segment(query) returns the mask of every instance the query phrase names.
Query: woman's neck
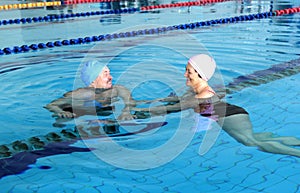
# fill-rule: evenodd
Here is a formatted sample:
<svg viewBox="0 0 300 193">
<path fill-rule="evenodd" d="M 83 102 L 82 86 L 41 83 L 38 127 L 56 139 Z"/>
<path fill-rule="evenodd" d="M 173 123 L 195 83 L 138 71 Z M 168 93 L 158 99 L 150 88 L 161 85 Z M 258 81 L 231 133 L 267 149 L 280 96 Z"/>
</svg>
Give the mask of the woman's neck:
<svg viewBox="0 0 300 193">
<path fill-rule="evenodd" d="M 196 95 L 202 93 L 205 89 L 209 88 L 208 84 L 202 83 L 203 84 L 199 83 L 193 87 L 193 89 L 196 94 Z"/>
<path fill-rule="evenodd" d="M 215 96 L 215 93 L 211 87 L 207 84 L 201 84 L 194 88 L 193 89 L 196 95 L 194 96 L 197 98 L 208 98 L 213 96 L 214 94 Z"/>
</svg>

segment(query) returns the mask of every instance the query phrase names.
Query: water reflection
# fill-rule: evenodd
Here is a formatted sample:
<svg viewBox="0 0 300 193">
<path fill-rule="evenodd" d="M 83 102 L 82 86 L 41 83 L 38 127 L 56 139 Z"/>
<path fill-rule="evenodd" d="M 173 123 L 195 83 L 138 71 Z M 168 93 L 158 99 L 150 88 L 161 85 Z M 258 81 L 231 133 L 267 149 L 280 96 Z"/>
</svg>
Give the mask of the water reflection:
<svg viewBox="0 0 300 193">
<path fill-rule="evenodd" d="M 293 6 L 290 0 L 276 0 L 278 1 L 274 1 L 273 4 L 274 10 L 279 10 L 283 9 L 292 8 Z"/>
<path fill-rule="evenodd" d="M 283 15 L 275 17 L 271 17 L 270 19 L 270 23 L 275 26 L 276 26 L 276 30 L 269 29 L 270 36 L 266 39 L 266 44 L 269 45 L 283 48 L 276 51 L 271 51 L 269 52 L 273 52 L 284 55 L 284 54 L 289 53 L 297 54 L 298 50 L 294 48 L 298 48 L 300 44 L 297 37 L 300 32 L 299 18 L 297 15 L 293 14 L 286 14 L 288 15 Z M 274 1 L 272 5 L 273 5 L 274 10 L 281 10 L 295 7 L 296 5 L 291 1 L 293 0 L 277 0 L 279 1 Z M 287 47 L 293 48 L 294 49 L 287 49 Z"/>
<path fill-rule="evenodd" d="M 256 1 L 252 0 L 244 0 L 242 1 L 236 1 L 236 8 L 235 13 L 242 13 L 240 14 L 249 13 L 260 13 L 265 12 L 272 11 L 273 7 L 273 1 L 257 0 Z"/>
</svg>

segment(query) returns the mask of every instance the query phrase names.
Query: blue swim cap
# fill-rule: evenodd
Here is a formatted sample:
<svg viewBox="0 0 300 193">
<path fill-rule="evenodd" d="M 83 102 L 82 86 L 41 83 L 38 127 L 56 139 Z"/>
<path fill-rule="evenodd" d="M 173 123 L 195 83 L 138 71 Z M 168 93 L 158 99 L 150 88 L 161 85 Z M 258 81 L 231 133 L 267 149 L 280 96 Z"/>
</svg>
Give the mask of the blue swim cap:
<svg viewBox="0 0 300 193">
<path fill-rule="evenodd" d="M 102 64 L 96 60 L 91 60 L 93 61 L 89 61 L 85 63 L 84 63 L 81 69 L 80 74 L 81 80 L 86 84 L 84 85 L 89 86 L 99 75 L 102 72 L 103 68 L 107 65 L 103 64 Z"/>
</svg>

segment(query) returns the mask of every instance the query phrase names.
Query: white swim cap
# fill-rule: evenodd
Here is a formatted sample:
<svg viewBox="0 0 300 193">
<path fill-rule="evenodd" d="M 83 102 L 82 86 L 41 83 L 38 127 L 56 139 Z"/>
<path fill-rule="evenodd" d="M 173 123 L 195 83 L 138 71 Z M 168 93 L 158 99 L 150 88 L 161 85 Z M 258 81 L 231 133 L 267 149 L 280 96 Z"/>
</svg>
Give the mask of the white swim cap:
<svg viewBox="0 0 300 193">
<path fill-rule="evenodd" d="M 198 73 L 202 78 L 203 79 L 207 81 L 212 77 L 215 71 L 216 65 L 216 64 L 213 58 L 208 55 L 204 54 L 200 54 L 194 56 L 189 59 L 188 64 L 189 62 L 192 66 Z"/>
</svg>

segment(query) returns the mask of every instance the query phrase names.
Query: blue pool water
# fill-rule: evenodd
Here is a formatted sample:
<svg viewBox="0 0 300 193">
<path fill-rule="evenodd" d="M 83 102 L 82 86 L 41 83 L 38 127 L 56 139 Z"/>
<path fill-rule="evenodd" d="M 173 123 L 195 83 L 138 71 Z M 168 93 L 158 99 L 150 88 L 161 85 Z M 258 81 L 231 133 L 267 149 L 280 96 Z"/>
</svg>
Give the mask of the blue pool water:
<svg viewBox="0 0 300 193">
<path fill-rule="evenodd" d="M 165 97 L 173 91 L 181 95 L 185 90 L 183 73 L 188 56 L 201 52 L 209 52 L 216 60 L 218 69 L 211 84 L 219 89 L 235 81 L 243 82 L 242 76 L 252 75 L 264 71 L 264 77 L 254 79 L 258 85 L 245 84 L 225 96 L 224 100 L 244 108 L 249 112 L 254 132 L 271 132 L 277 135 L 300 137 L 298 129 L 300 111 L 299 96 L 300 76 L 297 72 L 299 65 L 299 28 L 300 14 L 294 14 L 264 19 L 202 28 L 156 35 L 141 36 L 80 45 L 76 45 L 1 56 L 0 65 L 0 105 L 1 115 L 0 145 L 10 144 L 17 140 L 25 140 L 35 136 L 45 136 L 50 133 L 59 133 L 63 130 L 71 130 L 81 121 L 92 117 L 84 117 L 80 120 L 67 122 L 61 126 L 55 125 L 55 120 L 43 106 L 60 97 L 66 92 L 81 86 L 76 75 L 79 66 L 83 61 L 94 58 L 108 63 L 115 83 L 124 85 L 132 90 L 133 97 L 138 100 Z M 146 127 L 152 128 L 143 133 L 113 137 L 111 142 L 109 138 L 101 138 L 56 142 L 33 153 L 24 151 L 11 158 L 1 158 L 0 179 L 1 192 L 110 192 L 279 192 L 299 192 L 299 158 L 285 155 L 277 155 L 263 152 L 254 147 L 245 147 L 222 130 L 215 137 L 212 146 L 205 154 L 199 155 L 199 148 L 203 143 L 207 125 L 203 124 L 203 131 L 193 132 L 194 123 L 189 110 L 147 120 L 121 123 L 120 133 L 136 132 Z M 0 26 L 0 48 L 67 39 L 150 28 L 154 26 L 168 26 L 268 11 L 273 4 L 273 9 L 300 6 L 299 2 L 287 0 L 272 4 L 268 1 L 234 1 L 199 7 L 166 9 L 156 13 L 146 13 L 124 14 L 120 16 L 98 16 L 44 23 Z M 1 19 L 29 17 L 38 16 L 58 12 L 42 9 L 0 12 Z M 275 76 L 285 69 L 280 68 L 290 60 L 297 60 L 292 76 L 290 72 L 275 80 L 267 77 Z M 97 10 L 101 6 L 86 4 L 75 7 L 74 12 Z M 279 71 L 266 71 L 275 65 Z M 119 151 L 115 144 L 125 148 Z M 123 105 L 117 102 L 116 107 Z M 212 122 L 212 127 L 218 127 Z"/>
</svg>

